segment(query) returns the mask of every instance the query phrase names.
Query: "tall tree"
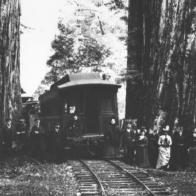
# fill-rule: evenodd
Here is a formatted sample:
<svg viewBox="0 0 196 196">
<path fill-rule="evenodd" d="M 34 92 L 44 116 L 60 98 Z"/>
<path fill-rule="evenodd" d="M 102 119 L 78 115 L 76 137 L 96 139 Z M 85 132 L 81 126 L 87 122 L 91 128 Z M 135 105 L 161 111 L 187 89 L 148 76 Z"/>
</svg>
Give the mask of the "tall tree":
<svg viewBox="0 0 196 196">
<path fill-rule="evenodd" d="M 59 34 L 55 38 L 56 41 L 53 41 L 52 46 L 54 50 L 54 55 L 52 55 L 47 63 L 49 67 L 54 67 L 46 76 L 44 82 L 50 81 L 54 81 L 63 75 L 66 70 L 75 71 L 80 71 L 82 67 L 87 67 L 85 66 L 93 67 L 94 70 L 99 70 L 103 66 L 105 72 L 119 74 L 126 66 L 126 50 L 127 26 L 125 22 L 122 22 L 121 18 L 126 19 L 127 10 L 125 8 L 127 0 L 120 0 L 116 1 L 106 0 L 77 0 L 75 1 L 66 1 L 66 9 L 72 10 L 67 20 L 67 16 L 61 15 L 61 21 L 58 26 L 59 30 Z M 59 48 L 55 47 L 61 42 L 67 47 L 59 49 L 69 56 L 68 58 L 64 58 L 64 61 L 58 61 L 62 56 L 57 55 Z M 52 77 L 56 75 L 59 77 Z"/>
<path fill-rule="evenodd" d="M 103 45 L 97 42 L 94 38 L 87 34 L 84 28 L 81 34 L 77 32 L 76 26 L 64 25 L 61 21 L 58 23 L 59 35 L 57 35 L 52 43 L 52 47 L 54 51 L 54 53 L 47 62 L 47 64 L 50 68 L 50 71 L 46 75 L 42 83 L 45 84 L 50 84 L 55 82 L 67 73 L 72 72 L 79 72 L 89 67 L 96 71 L 100 71 L 100 69 L 104 64 L 104 59 L 110 54 L 108 49 Z"/>
<path fill-rule="evenodd" d="M 165 114 L 166 112 L 166 119 L 171 125 L 176 117 L 184 119 L 188 116 L 193 123 L 195 120 L 196 111 L 195 92 L 196 70 L 194 65 L 196 46 L 196 36 L 195 32 L 196 28 L 195 24 L 196 16 L 196 2 L 193 0 L 129 0 L 129 20 L 128 24 L 129 28 L 128 51 L 128 74 L 130 78 L 127 83 L 127 106 L 126 110 L 127 117 L 135 117 L 140 118 L 141 121 L 152 121 L 156 115 Z"/>
<path fill-rule="evenodd" d="M 20 59 L 19 61 L 20 53 L 20 5 L 19 0 L 0 0 L 0 125 L 4 122 L 6 118 L 14 118 L 18 116 L 20 112 L 21 106 L 21 98 L 20 93 L 21 95 L 20 78 Z"/>
</svg>

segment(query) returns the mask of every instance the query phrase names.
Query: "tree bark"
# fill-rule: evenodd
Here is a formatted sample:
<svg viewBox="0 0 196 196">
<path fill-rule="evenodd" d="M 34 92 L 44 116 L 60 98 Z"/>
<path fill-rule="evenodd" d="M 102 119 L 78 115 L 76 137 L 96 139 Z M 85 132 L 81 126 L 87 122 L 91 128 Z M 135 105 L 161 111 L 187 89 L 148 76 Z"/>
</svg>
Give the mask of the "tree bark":
<svg viewBox="0 0 196 196">
<path fill-rule="evenodd" d="M 195 65 L 196 55 L 196 0 L 129 0 L 128 45 L 128 59 L 127 64 L 129 79 L 127 82 L 127 102 L 126 113 L 127 117 L 132 117 L 135 115 L 142 123 L 146 122 L 152 122 L 156 115 L 159 115 L 159 111 L 163 111 L 167 113 L 166 122 L 172 124 L 175 118 L 177 117 L 181 119 L 189 118 L 193 125 L 196 120 L 196 100 L 196 69 Z M 133 79 L 131 72 L 136 69 L 140 76 L 137 80 Z"/>
<path fill-rule="evenodd" d="M 14 119 L 19 116 L 21 109 L 21 97 L 20 74 L 20 59 L 19 61 L 20 53 L 20 4 L 19 0 L 0 0 L 0 124 L 2 125 L 5 121 L 6 118 L 10 118 Z"/>
</svg>

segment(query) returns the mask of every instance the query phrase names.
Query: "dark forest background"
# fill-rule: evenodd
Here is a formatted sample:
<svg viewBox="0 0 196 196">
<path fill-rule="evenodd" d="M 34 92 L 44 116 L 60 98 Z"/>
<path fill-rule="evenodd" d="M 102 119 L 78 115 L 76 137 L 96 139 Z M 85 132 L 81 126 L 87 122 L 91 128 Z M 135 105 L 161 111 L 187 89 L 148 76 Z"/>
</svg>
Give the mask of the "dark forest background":
<svg viewBox="0 0 196 196">
<path fill-rule="evenodd" d="M 91 0 L 91 6 L 83 5 L 78 1 L 76 1 L 76 11 L 71 22 L 67 24 L 61 18 L 58 24 L 59 34 L 55 36 L 54 40 L 51 45 L 54 52 L 48 60 L 49 71 L 46 75 L 36 93 L 41 93 L 44 85 L 48 85 L 57 80 L 65 73 L 85 71 L 89 69 L 98 72 L 105 72 L 106 70 L 111 73 L 123 83 L 127 82 L 126 109 L 126 118 L 135 118 L 139 119 L 140 123 L 152 126 L 156 118 L 159 124 L 165 121 L 172 125 L 175 119 L 179 118 L 181 123 L 189 130 L 195 125 L 196 117 L 196 9 L 196 0 L 101 0 L 97 1 Z M 19 116 L 21 109 L 20 63 L 20 6 L 18 0 L 0 0 L 0 114 L 0 120 L 2 124 L 7 117 L 15 117 Z"/>
</svg>

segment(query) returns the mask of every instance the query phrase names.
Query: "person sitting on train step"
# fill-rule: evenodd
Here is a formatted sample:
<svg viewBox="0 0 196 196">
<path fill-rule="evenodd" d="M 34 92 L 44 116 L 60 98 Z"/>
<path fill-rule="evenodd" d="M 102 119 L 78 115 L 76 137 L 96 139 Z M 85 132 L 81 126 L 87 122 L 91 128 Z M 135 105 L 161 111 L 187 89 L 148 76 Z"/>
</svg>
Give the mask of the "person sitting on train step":
<svg viewBox="0 0 196 196">
<path fill-rule="evenodd" d="M 13 145 L 12 147 L 14 137 L 14 133 L 15 131 L 12 124 L 12 121 L 9 117 L 7 120 L 6 118 L 6 123 L 3 127 L 2 132 L 2 145 L 3 149 L 2 147 L 4 157 L 6 157 L 10 156 L 12 152 L 12 149 Z"/>
<path fill-rule="evenodd" d="M 105 135 L 105 157 L 108 158 L 115 158 L 119 157 L 120 151 L 119 153 L 120 139 L 120 130 L 117 124 L 116 123 L 116 119 L 114 118 L 112 118 L 109 125 L 108 129 L 105 134 L 104 137 Z"/>
<path fill-rule="evenodd" d="M 126 129 L 124 133 L 123 140 L 124 146 L 123 144 L 124 148 L 125 160 L 128 164 L 133 164 L 135 161 L 135 149 L 137 133 L 135 129 L 134 130 L 131 124 L 132 123 L 128 123 Z"/>
<path fill-rule="evenodd" d="M 77 114 L 74 114 L 72 118 L 72 120 L 71 118 L 68 124 L 68 137 L 79 137 L 81 136 L 80 123 L 79 119 Z"/>
<path fill-rule="evenodd" d="M 63 143 L 62 130 L 60 126 L 61 125 L 57 123 L 54 127 L 54 128 L 51 133 L 51 144 L 52 156 L 54 161 L 58 162 L 62 161 L 63 155 Z"/>
<path fill-rule="evenodd" d="M 32 128 L 30 134 L 31 148 L 31 152 L 32 156 L 36 158 L 41 161 L 44 159 L 45 147 L 45 132 L 43 128 L 40 124 L 40 120 L 39 119 L 35 119 L 35 124 Z"/>
<path fill-rule="evenodd" d="M 169 163 L 171 154 L 171 150 L 172 140 L 170 135 L 168 134 L 169 130 L 169 125 L 167 125 L 163 130 L 163 135 L 162 133 L 159 137 L 158 143 L 159 147 L 159 152 L 156 168 L 159 169 L 168 169 L 169 167 Z"/>
<path fill-rule="evenodd" d="M 148 150 L 148 139 L 146 135 L 145 134 L 145 129 L 142 129 L 140 134 L 137 139 L 136 146 L 136 162 L 137 166 L 142 167 L 149 167 L 150 163 L 149 165 Z"/>
</svg>

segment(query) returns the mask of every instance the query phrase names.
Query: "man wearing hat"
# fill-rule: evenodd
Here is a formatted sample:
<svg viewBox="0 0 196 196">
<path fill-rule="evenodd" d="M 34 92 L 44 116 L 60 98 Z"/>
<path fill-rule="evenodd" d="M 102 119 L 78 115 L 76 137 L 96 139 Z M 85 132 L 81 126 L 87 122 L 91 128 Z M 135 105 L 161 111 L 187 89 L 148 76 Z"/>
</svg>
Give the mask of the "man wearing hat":
<svg viewBox="0 0 196 196">
<path fill-rule="evenodd" d="M 167 125 L 163 130 L 162 136 L 161 134 L 158 141 L 159 148 L 159 152 L 156 168 L 159 169 L 167 169 L 168 167 L 169 162 L 171 154 L 171 150 L 172 140 L 170 135 L 168 134 L 169 130 L 169 125 Z"/>
<path fill-rule="evenodd" d="M 132 165 L 135 161 L 136 141 L 137 134 L 135 128 L 134 130 L 131 123 L 128 123 L 123 136 L 124 151 L 125 155 L 125 160 L 127 163 Z"/>
<path fill-rule="evenodd" d="M 26 153 L 28 141 L 27 140 L 27 125 L 25 119 L 19 119 L 19 120 L 16 127 L 16 135 L 15 137 L 17 149 L 17 153 L 22 153 L 22 155 L 25 151 Z"/>
<path fill-rule="evenodd" d="M 45 132 L 43 128 L 40 124 L 40 119 L 35 119 L 35 124 L 32 128 L 30 133 L 31 147 L 32 148 L 31 151 L 32 155 L 36 158 L 40 160 L 40 161 L 43 160 L 44 153 L 45 149 Z"/>
<path fill-rule="evenodd" d="M 54 161 L 58 162 L 62 161 L 63 155 L 63 135 L 61 127 L 59 123 L 57 123 L 56 125 L 55 123 L 54 130 L 53 128 L 50 134 L 50 142 L 49 144 L 51 145 L 51 149 L 52 157 Z"/>
</svg>

